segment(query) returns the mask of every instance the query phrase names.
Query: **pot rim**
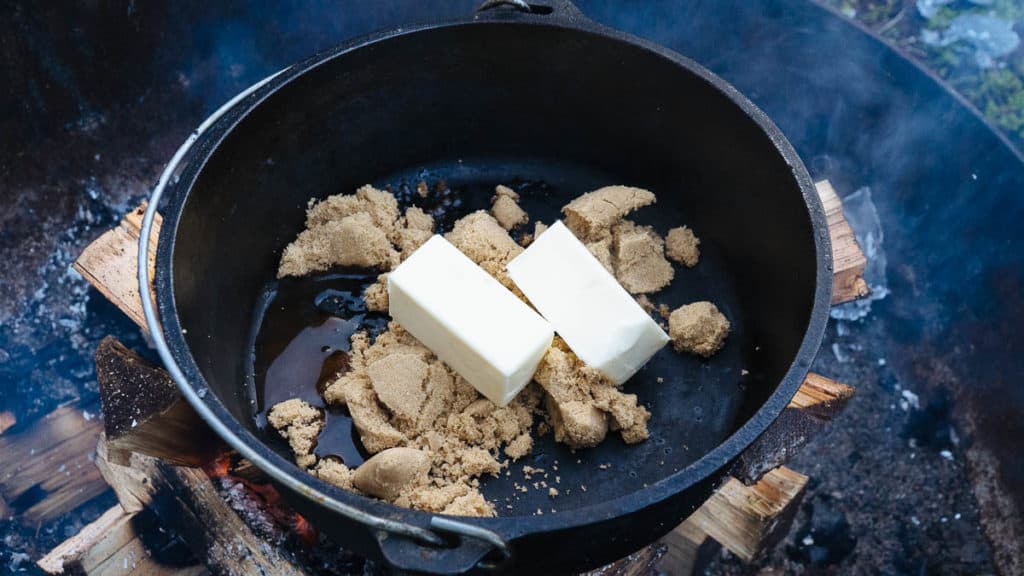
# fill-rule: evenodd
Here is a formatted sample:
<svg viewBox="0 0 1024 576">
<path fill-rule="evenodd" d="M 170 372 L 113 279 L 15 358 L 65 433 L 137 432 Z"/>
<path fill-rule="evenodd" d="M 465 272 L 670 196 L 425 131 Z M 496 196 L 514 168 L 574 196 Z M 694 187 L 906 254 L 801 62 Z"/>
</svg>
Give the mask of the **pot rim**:
<svg viewBox="0 0 1024 576">
<path fill-rule="evenodd" d="M 764 112 L 728 83 L 694 61 L 660 45 L 593 22 L 582 17 L 552 18 L 527 14 L 480 14 L 470 17 L 383 30 L 341 44 L 272 75 L 232 99 L 193 133 L 168 165 L 161 183 L 167 187 L 171 201 L 166 207 L 158 245 L 154 285 L 159 321 L 148 298 L 143 298 L 148 323 L 162 359 L 182 393 L 203 419 L 229 444 L 271 476 L 308 499 L 348 516 L 331 503 L 397 525 L 412 524 L 417 531 L 395 530 L 420 539 L 440 543 L 429 527 L 445 530 L 431 519 L 452 520 L 493 531 L 499 542 L 493 542 L 485 533 L 476 535 L 502 549 L 500 538 L 509 541 L 522 536 L 572 528 L 630 514 L 661 502 L 708 479 L 741 454 L 778 417 L 800 387 L 819 348 L 827 324 L 832 294 L 832 253 L 825 213 L 811 178 L 792 145 Z M 484 518 L 447 516 L 399 507 L 349 492 L 319 480 L 271 449 L 232 414 L 209 388 L 181 332 L 173 288 L 173 253 L 177 228 L 189 194 L 208 160 L 231 131 L 262 103 L 301 75 L 356 50 L 403 36 L 426 33 L 436 29 L 478 25 L 547 26 L 632 44 L 701 79 L 726 97 L 756 123 L 791 170 L 803 197 L 815 244 L 816 286 L 806 331 L 794 359 L 774 391 L 751 418 L 711 451 L 677 472 L 643 488 L 561 514 Z M 146 263 L 149 234 L 144 228 L 140 243 L 140 262 Z M 150 226 L 160 197 L 156 193 L 145 216 Z M 149 286 L 145 265 L 140 267 L 140 285 Z M 176 171 L 181 160 L 184 167 Z"/>
</svg>

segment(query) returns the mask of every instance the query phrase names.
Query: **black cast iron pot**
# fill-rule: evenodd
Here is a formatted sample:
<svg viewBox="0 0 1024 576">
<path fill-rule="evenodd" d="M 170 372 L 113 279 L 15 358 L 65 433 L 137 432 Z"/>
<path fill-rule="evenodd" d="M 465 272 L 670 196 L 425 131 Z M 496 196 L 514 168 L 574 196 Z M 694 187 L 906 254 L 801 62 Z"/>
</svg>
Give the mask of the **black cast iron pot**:
<svg viewBox="0 0 1024 576">
<path fill-rule="evenodd" d="M 550 573 L 591 568 L 623 556 L 668 532 L 705 500 L 741 452 L 780 414 L 803 380 L 825 329 L 831 291 L 831 248 L 822 208 L 805 168 L 783 135 L 752 103 L 719 78 L 679 54 L 586 20 L 569 2 L 553 1 L 522 10 L 502 6 L 459 20 L 388 30 L 348 43 L 289 68 L 246 91 L 205 122 L 174 157 L 153 195 L 154 207 L 165 193 L 153 302 L 144 303 L 160 355 L 188 399 L 214 430 L 271 476 L 298 511 L 342 546 L 400 569 L 450 573 L 493 568 Z M 274 277 L 281 251 L 302 227 L 307 200 L 414 177 L 418 170 L 446 179 L 457 190 L 481 190 L 502 182 L 543 181 L 545 191 L 523 198 L 530 215 L 550 223 L 569 199 L 604 184 L 621 183 L 645 187 L 658 193 L 659 202 L 636 217 L 664 231 L 687 223 L 702 237 L 702 262 L 692 270 L 680 269 L 671 287 L 654 299 L 674 306 L 700 299 L 714 300 L 732 321 L 732 333 L 723 351 L 707 361 L 665 350 L 625 386 L 651 409 L 651 439 L 631 447 L 612 437 L 597 448 L 573 454 L 546 436 L 525 463 L 546 468 L 562 494 L 552 501 L 544 490 L 521 494 L 512 490 L 516 475 L 486 480 L 483 491 L 498 504 L 499 518 L 478 519 L 444 517 L 396 507 L 330 486 L 295 467 L 288 452 L 269 446 L 255 429 L 250 354 L 252 320 L 260 286 Z M 466 192 L 466 206 L 487 206 L 489 194 Z"/>
</svg>

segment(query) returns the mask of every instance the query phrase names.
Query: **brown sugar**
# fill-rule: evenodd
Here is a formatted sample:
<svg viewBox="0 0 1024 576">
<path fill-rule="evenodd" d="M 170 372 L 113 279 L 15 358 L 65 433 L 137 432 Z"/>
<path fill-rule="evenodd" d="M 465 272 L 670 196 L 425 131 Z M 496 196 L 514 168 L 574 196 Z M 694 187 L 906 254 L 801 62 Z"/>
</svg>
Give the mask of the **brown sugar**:
<svg viewBox="0 0 1024 576">
<path fill-rule="evenodd" d="M 615 264 L 612 252 L 612 237 L 603 238 L 605 239 L 587 243 L 586 247 L 610 274 L 615 274 Z"/>
<path fill-rule="evenodd" d="M 353 471 L 346 466 L 339 460 L 333 457 L 322 458 L 317 464 L 316 468 L 311 470 L 314 475 L 324 481 L 347 490 L 359 492 L 353 485 Z"/>
<path fill-rule="evenodd" d="M 672 339 L 674 348 L 680 352 L 689 352 L 706 357 L 710 357 L 722 347 L 730 329 L 730 323 L 714 304 L 706 301 L 702 301 L 683 306 L 673 311 L 669 319 L 669 334 Z"/>
<path fill-rule="evenodd" d="M 671 264 L 666 260 L 664 252 L 664 240 L 650 227 L 640 226 L 631 221 L 623 221 L 614 227 L 615 275 L 624 288 L 632 294 L 657 292 L 666 286 L 674 279 L 674 270 Z"/>
<path fill-rule="evenodd" d="M 482 210 L 470 214 L 457 221 L 445 238 L 477 264 L 487 269 L 484 265 L 490 263 L 495 263 L 503 266 L 520 254 L 523 250 L 493 216 Z"/>
<path fill-rule="evenodd" d="M 368 286 L 364 292 L 363 297 L 368 311 L 387 312 L 389 307 L 389 299 L 387 289 L 387 274 L 380 274 L 376 282 Z"/>
<path fill-rule="evenodd" d="M 415 422 L 426 399 L 425 385 L 429 366 L 415 354 L 399 354 L 388 355 L 367 366 L 367 373 L 380 401 L 396 418 Z"/>
<path fill-rule="evenodd" d="M 520 298 L 526 300 L 522 293 L 508 275 L 506 265 L 523 251 L 523 247 L 515 241 L 493 216 L 482 210 L 470 214 L 457 221 L 445 238 L 472 260 Z"/>
<path fill-rule="evenodd" d="M 564 346 L 564 342 L 557 338 L 555 342 L 544 357 L 534 377 L 547 393 L 545 400 L 550 423 L 554 431 L 556 441 L 563 442 L 574 448 L 594 447 L 601 442 L 609 429 L 621 431 L 623 439 L 629 443 L 640 442 L 648 437 L 647 422 L 650 416 L 646 408 L 638 404 L 634 394 L 625 394 L 611 383 L 600 371 L 589 367 Z"/>
<path fill-rule="evenodd" d="M 688 267 L 693 267 L 698 263 L 700 254 L 699 246 L 700 242 L 691 229 L 685 226 L 670 229 L 666 237 L 666 253 L 669 258 Z"/>
<path fill-rule="evenodd" d="M 391 193 L 377 189 L 370 185 L 363 185 L 352 195 L 333 195 L 319 202 L 312 202 L 307 210 L 306 227 L 310 228 L 330 222 L 339 221 L 348 216 L 359 214 L 365 214 L 369 215 L 374 225 L 387 233 L 394 231 L 399 215 L 399 210 L 397 201 Z"/>
<path fill-rule="evenodd" d="M 641 294 L 635 297 L 638 304 L 649 314 L 653 313 L 656 307 L 646 294 Z"/>
<path fill-rule="evenodd" d="M 399 497 L 402 492 L 427 483 L 427 474 L 431 466 L 431 455 L 427 452 L 411 448 L 399 447 L 381 451 L 358 467 L 352 476 L 352 484 L 362 492 L 391 502 Z"/>
<path fill-rule="evenodd" d="M 557 336 L 530 384 L 506 407 L 495 406 L 394 321 L 376 339 L 361 331 L 352 336 L 348 371 L 331 378 L 321 392 L 330 408 L 347 408 L 364 448 L 374 456 L 354 471 L 336 457 L 317 458 L 313 451 L 325 419 L 322 411 L 296 398 L 272 407 L 268 420 L 289 442 L 298 464 L 326 482 L 403 506 L 435 513 L 480 516 L 495 516 L 495 508 L 479 491 L 481 477 L 497 475 L 534 449 L 533 426 L 536 414 L 547 416 L 537 427 L 538 435 L 552 429 L 556 440 L 576 450 L 595 446 L 615 431 L 629 444 L 647 439 L 650 414 L 634 394 L 626 394 L 599 371 L 584 364 Z M 680 308 L 669 317 L 666 305 L 656 305 L 646 295 L 671 283 L 675 272 L 666 258 L 666 242 L 651 228 L 623 219 L 632 211 L 655 202 L 654 194 L 638 188 L 611 185 L 581 196 L 563 208 L 567 225 L 650 314 L 656 310 L 668 318 L 675 348 L 708 355 L 717 350 L 728 332 L 729 322 L 708 302 Z M 305 230 L 284 250 L 278 276 L 302 275 L 344 265 L 380 270 L 377 281 L 367 287 L 363 296 L 368 310 L 384 312 L 388 310 L 387 273 L 433 235 L 435 223 L 431 216 L 415 206 L 401 212 L 393 195 L 366 185 L 351 195 L 337 195 L 309 204 Z M 476 263 L 522 298 L 505 266 L 524 250 L 508 231 L 528 224 L 528 216 L 518 205 L 518 193 L 499 185 L 492 200 L 491 213 L 480 210 L 458 220 L 445 238 Z M 668 234 L 668 255 L 674 259 L 681 254 L 679 240 L 690 240 L 675 229 Z M 519 235 L 524 245 L 540 236 L 548 226 L 534 221 L 533 233 Z M 538 478 L 538 484 L 554 498 L 559 492 Z M 423 183 L 416 188 L 421 195 L 429 188 Z M 699 241 L 692 237 L 694 252 Z"/>
<path fill-rule="evenodd" d="M 624 186 L 608 186 L 579 196 L 562 209 L 565 216 L 565 224 L 579 239 L 586 243 L 598 240 L 608 235 L 610 229 L 627 215 L 637 209 L 657 202 L 655 195 L 649 191 L 639 188 Z"/>
<path fill-rule="evenodd" d="M 632 294 L 652 293 L 660 290 L 669 284 L 674 277 L 674 270 L 671 264 L 665 257 L 665 242 L 651 227 L 638 225 L 623 218 L 638 208 L 655 203 L 654 194 L 644 189 L 621 186 L 608 186 L 583 195 L 573 200 L 562 209 L 567 227 L 586 245 L 588 249 L 607 270 L 615 276 L 623 287 Z"/>
<path fill-rule="evenodd" d="M 433 219 L 417 207 L 410 207 L 401 218 L 394 195 L 368 185 L 362 187 L 353 195 L 335 195 L 318 202 L 312 201 L 307 211 L 306 229 L 284 250 L 278 271 L 278 277 L 301 276 L 324 271 L 336 266 L 347 266 L 381 270 L 390 270 L 432 236 Z"/>
<path fill-rule="evenodd" d="M 376 269 L 388 269 L 398 260 L 398 255 L 382 230 L 374 225 L 369 215 L 360 213 L 314 226 L 302 232 L 284 251 L 278 273 L 278 277 L 305 275 L 314 272 L 324 271 L 334 266 L 355 266 Z"/>
<path fill-rule="evenodd" d="M 320 410 L 305 402 L 296 398 L 278 404 L 272 407 L 268 415 L 268 421 L 288 442 L 295 456 L 297 465 L 303 468 L 309 468 L 317 462 L 313 452 L 320 432 L 323 426 L 324 418 Z"/>
<path fill-rule="evenodd" d="M 533 235 L 534 240 L 540 237 L 542 233 L 548 229 L 548 225 L 547 225 L 540 221 L 536 221 L 535 223 Z"/>
<path fill-rule="evenodd" d="M 399 447 L 421 450 L 432 455 L 426 483 L 415 487 L 395 498 L 395 502 L 430 511 L 493 512 L 493 507 L 479 504 L 485 502 L 470 482 L 484 474 L 497 475 L 501 468 L 500 455 L 514 459 L 524 456 L 532 449 L 531 429 L 535 410 L 540 400 L 540 390 L 531 385 L 504 408 L 498 407 L 485 398 L 395 322 L 371 344 L 364 333 L 353 336 L 349 371 L 328 383 L 323 396 L 330 405 L 346 405 L 365 448 L 372 453 Z M 438 490 L 452 485 L 467 486 L 466 490 Z"/>
<path fill-rule="evenodd" d="M 506 230 L 511 230 L 519 226 L 525 225 L 529 220 L 528 214 L 517 204 L 520 199 L 519 194 L 504 185 L 498 185 L 492 200 L 492 206 L 491 213 L 502 227 Z"/>
</svg>

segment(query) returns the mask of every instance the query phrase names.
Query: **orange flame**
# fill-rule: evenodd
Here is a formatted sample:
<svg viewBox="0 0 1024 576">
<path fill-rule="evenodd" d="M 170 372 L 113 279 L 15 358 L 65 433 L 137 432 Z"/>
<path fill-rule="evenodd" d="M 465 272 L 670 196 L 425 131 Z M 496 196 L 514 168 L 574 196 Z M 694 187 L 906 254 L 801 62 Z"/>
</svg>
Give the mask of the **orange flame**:
<svg viewBox="0 0 1024 576">
<path fill-rule="evenodd" d="M 212 478 L 220 478 L 225 476 L 228 474 L 230 467 L 230 453 L 226 452 L 225 451 L 208 462 L 203 466 L 204 471 Z"/>
</svg>

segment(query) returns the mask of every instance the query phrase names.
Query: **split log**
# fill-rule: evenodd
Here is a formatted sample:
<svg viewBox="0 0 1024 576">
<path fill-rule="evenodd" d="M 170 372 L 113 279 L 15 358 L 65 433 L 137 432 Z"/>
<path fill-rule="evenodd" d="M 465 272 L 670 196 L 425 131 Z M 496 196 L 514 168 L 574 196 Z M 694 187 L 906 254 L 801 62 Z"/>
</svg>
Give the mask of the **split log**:
<svg viewBox="0 0 1024 576">
<path fill-rule="evenodd" d="M 137 281 L 137 254 L 142 218 L 147 205 L 143 203 L 123 219 L 117 227 L 106 232 L 86 247 L 73 264 L 73 268 L 78 272 L 131 319 L 142 328 L 144 332 L 148 332 L 142 310 Z M 149 249 L 150 279 L 154 275 L 157 244 L 162 218 L 157 214 L 151 231 Z"/>
<path fill-rule="evenodd" d="M 636 576 L 658 574 L 673 576 L 689 576 L 700 572 L 710 561 L 718 549 L 723 546 L 745 561 L 750 561 L 762 551 L 777 543 L 787 534 L 798 509 L 808 480 L 806 476 L 783 466 L 769 472 L 753 486 L 747 486 L 734 478 L 728 478 L 718 490 L 696 511 L 685 521 L 657 542 L 592 574 L 607 576 Z"/>
<path fill-rule="evenodd" d="M 71 574 L 91 576 L 204 576 L 209 574 L 205 567 L 195 564 L 187 566 L 169 565 L 161 563 L 141 539 L 136 526 L 137 514 L 126 512 L 119 504 L 112 507 L 98 519 L 85 527 L 74 536 L 59 545 L 36 563 L 46 575 Z"/>
<path fill-rule="evenodd" d="M 767 472 L 754 486 L 747 486 L 733 478 L 728 479 L 703 506 L 696 511 L 687 521 L 745 561 L 751 561 L 762 549 L 773 545 L 787 533 L 808 480 L 807 476 L 783 467 Z"/>
<path fill-rule="evenodd" d="M 70 511 L 106 491 L 107 487 L 91 459 L 100 430 L 99 411 L 98 401 L 84 403 L 76 401 L 61 406 L 49 414 L 34 422 L 13 427 L 0 437 L 0 499 L 8 510 L 0 510 L 5 517 L 16 516 L 27 522 L 34 523 L 45 521 Z"/>
<path fill-rule="evenodd" d="M 654 563 L 652 572 L 669 576 L 679 576 L 700 573 L 710 562 L 715 552 L 720 549 L 720 545 L 711 538 L 693 522 L 684 522 L 661 540 L 666 549 L 665 553 Z"/>
<path fill-rule="evenodd" d="M 852 387 L 810 372 L 805 381 L 778 420 L 743 454 L 731 477 L 723 485 L 694 515 L 658 542 L 631 556 L 629 567 L 617 563 L 606 569 L 614 568 L 624 574 L 666 574 L 682 576 L 696 573 L 708 560 L 717 542 L 747 561 L 786 535 L 798 509 L 808 477 L 782 466 L 787 457 L 805 444 L 841 411 L 855 391 Z M 660 555 L 653 553 L 661 548 L 666 551 Z"/>
<path fill-rule="evenodd" d="M 149 455 L 173 464 L 192 466 L 200 466 L 224 450 L 222 442 L 206 425 L 182 396 L 167 372 L 143 359 L 114 338 L 107 336 L 98 346 L 95 357 L 109 457 L 112 462 L 127 465 L 130 452 Z"/>
<path fill-rule="evenodd" d="M 844 216 L 842 203 L 829 181 L 825 180 L 815 184 L 824 208 L 831 239 L 833 258 L 833 287 L 832 304 L 835 305 L 866 297 L 870 291 L 863 277 L 867 260 L 857 241 L 852 229 Z"/>
<path fill-rule="evenodd" d="M 852 387 L 810 372 L 803 384 L 780 416 L 764 434 L 742 454 L 732 471 L 733 475 L 748 485 L 754 483 L 768 471 L 780 466 L 793 454 L 805 445 L 840 413 L 855 391 Z"/>
<path fill-rule="evenodd" d="M 196 556 L 216 575 L 272 574 L 281 576 L 302 575 L 304 571 L 280 553 L 278 549 L 256 534 L 220 496 L 208 475 L 201 468 L 177 467 L 137 453 L 130 456 L 129 467 L 116 464 L 106 459 L 107 452 L 104 438 L 98 447 L 96 460 L 104 476 L 114 489 L 122 506 L 127 510 L 146 507 L 155 513 L 164 528 L 174 531 L 182 537 Z"/>
</svg>

